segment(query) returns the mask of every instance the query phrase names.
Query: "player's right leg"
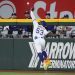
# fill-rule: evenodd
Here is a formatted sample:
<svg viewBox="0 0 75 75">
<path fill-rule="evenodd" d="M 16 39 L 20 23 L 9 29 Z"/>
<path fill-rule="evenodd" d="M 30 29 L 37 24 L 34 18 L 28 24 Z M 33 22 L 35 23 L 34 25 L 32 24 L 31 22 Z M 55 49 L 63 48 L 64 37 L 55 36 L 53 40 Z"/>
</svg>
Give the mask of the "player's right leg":
<svg viewBox="0 0 75 75">
<path fill-rule="evenodd" d="M 43 56 L 40 43 L 38 43 L 38 41 L 34 43 L 35 48 L 38 54 L 38 56 L 41 62 L 43 62 L 44 59 Z"/>
</svg>

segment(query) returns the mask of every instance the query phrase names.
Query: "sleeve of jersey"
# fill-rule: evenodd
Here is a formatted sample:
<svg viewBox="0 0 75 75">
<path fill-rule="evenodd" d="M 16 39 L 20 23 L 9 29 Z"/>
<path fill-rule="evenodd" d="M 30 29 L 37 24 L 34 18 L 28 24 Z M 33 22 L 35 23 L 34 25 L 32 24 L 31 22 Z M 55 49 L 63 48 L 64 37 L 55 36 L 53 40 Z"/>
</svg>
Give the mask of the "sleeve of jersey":
<svg viewBox="0 0 75 75">
<path fill-rule="evenodd" d="M 45 37 L 49 32 L 45 29 L 44 32 Z"/>
<path fill-rule="evenodd" d="M 32 11 L 31 10 L 30 15 L 31 16 L 33 23 L 34 27 L 39 25 L 38 22 L 37 22 L 35 17 Z"/>
</svg>

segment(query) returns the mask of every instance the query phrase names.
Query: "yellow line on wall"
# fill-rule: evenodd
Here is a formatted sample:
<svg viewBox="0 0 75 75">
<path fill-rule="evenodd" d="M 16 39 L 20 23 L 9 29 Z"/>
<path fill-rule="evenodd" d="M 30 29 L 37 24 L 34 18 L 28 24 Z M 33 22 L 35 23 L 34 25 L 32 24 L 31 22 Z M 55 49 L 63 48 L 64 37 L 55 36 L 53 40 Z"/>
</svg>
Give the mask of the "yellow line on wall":
<svg viewBox="0 0 75 75">
<path fill-rule="evenodd" d="M 43 20 L 47 22 L 75 22 L 75 19 L 38 19 L 37 21 L 39 22 Z M 22 23 L 26 22 L 24 23 L 31 22 L 33 21 L 30 19 L 0 19 L 0 22 L 24 22 Z"/>
</svg>

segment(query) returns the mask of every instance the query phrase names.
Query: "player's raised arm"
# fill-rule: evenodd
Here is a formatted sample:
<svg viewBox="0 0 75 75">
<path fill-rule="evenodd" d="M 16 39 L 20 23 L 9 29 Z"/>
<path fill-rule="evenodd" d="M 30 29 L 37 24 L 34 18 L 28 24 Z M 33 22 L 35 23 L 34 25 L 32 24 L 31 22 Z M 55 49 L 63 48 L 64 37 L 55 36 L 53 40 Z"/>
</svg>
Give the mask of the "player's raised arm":
<svg viewBox="0 0 75 75">
<path fill-rule="evenodd" d="M 33 11 L 30 11 L 30 15 L 32 19 L 32 21 L 36 20 L 35 16 L 34 15 Z"/>
<path fill-rule="evenodd" d="M 37 26 L 38 25 L 39 25 L 37 21 L 36 20 L 36 19 L 32 10 L 30 12 L 31 19 L 32 17 L 33 25 Z"/>
</svg>

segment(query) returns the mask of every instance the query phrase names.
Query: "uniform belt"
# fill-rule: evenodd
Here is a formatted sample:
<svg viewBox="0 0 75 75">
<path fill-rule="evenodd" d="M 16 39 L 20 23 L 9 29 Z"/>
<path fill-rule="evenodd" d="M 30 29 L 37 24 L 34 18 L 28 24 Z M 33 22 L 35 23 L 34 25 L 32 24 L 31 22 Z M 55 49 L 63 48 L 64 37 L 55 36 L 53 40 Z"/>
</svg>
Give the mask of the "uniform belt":
<svg viewBox="0 0 75 75">
<path fill-rule="evenodd" d="M 39 38 L 45 38 L 43 37 L 36 37 Z"/>
<path fill-rule="evenodd" d="M 41 38 L 45 38 L 43 37 L 35 37 L 35 39 Z"/>
<path fill-rule="evenodd" d="M 36 37 L 39 38 L 45 38 L 43 37 Z"/>
</svg>

